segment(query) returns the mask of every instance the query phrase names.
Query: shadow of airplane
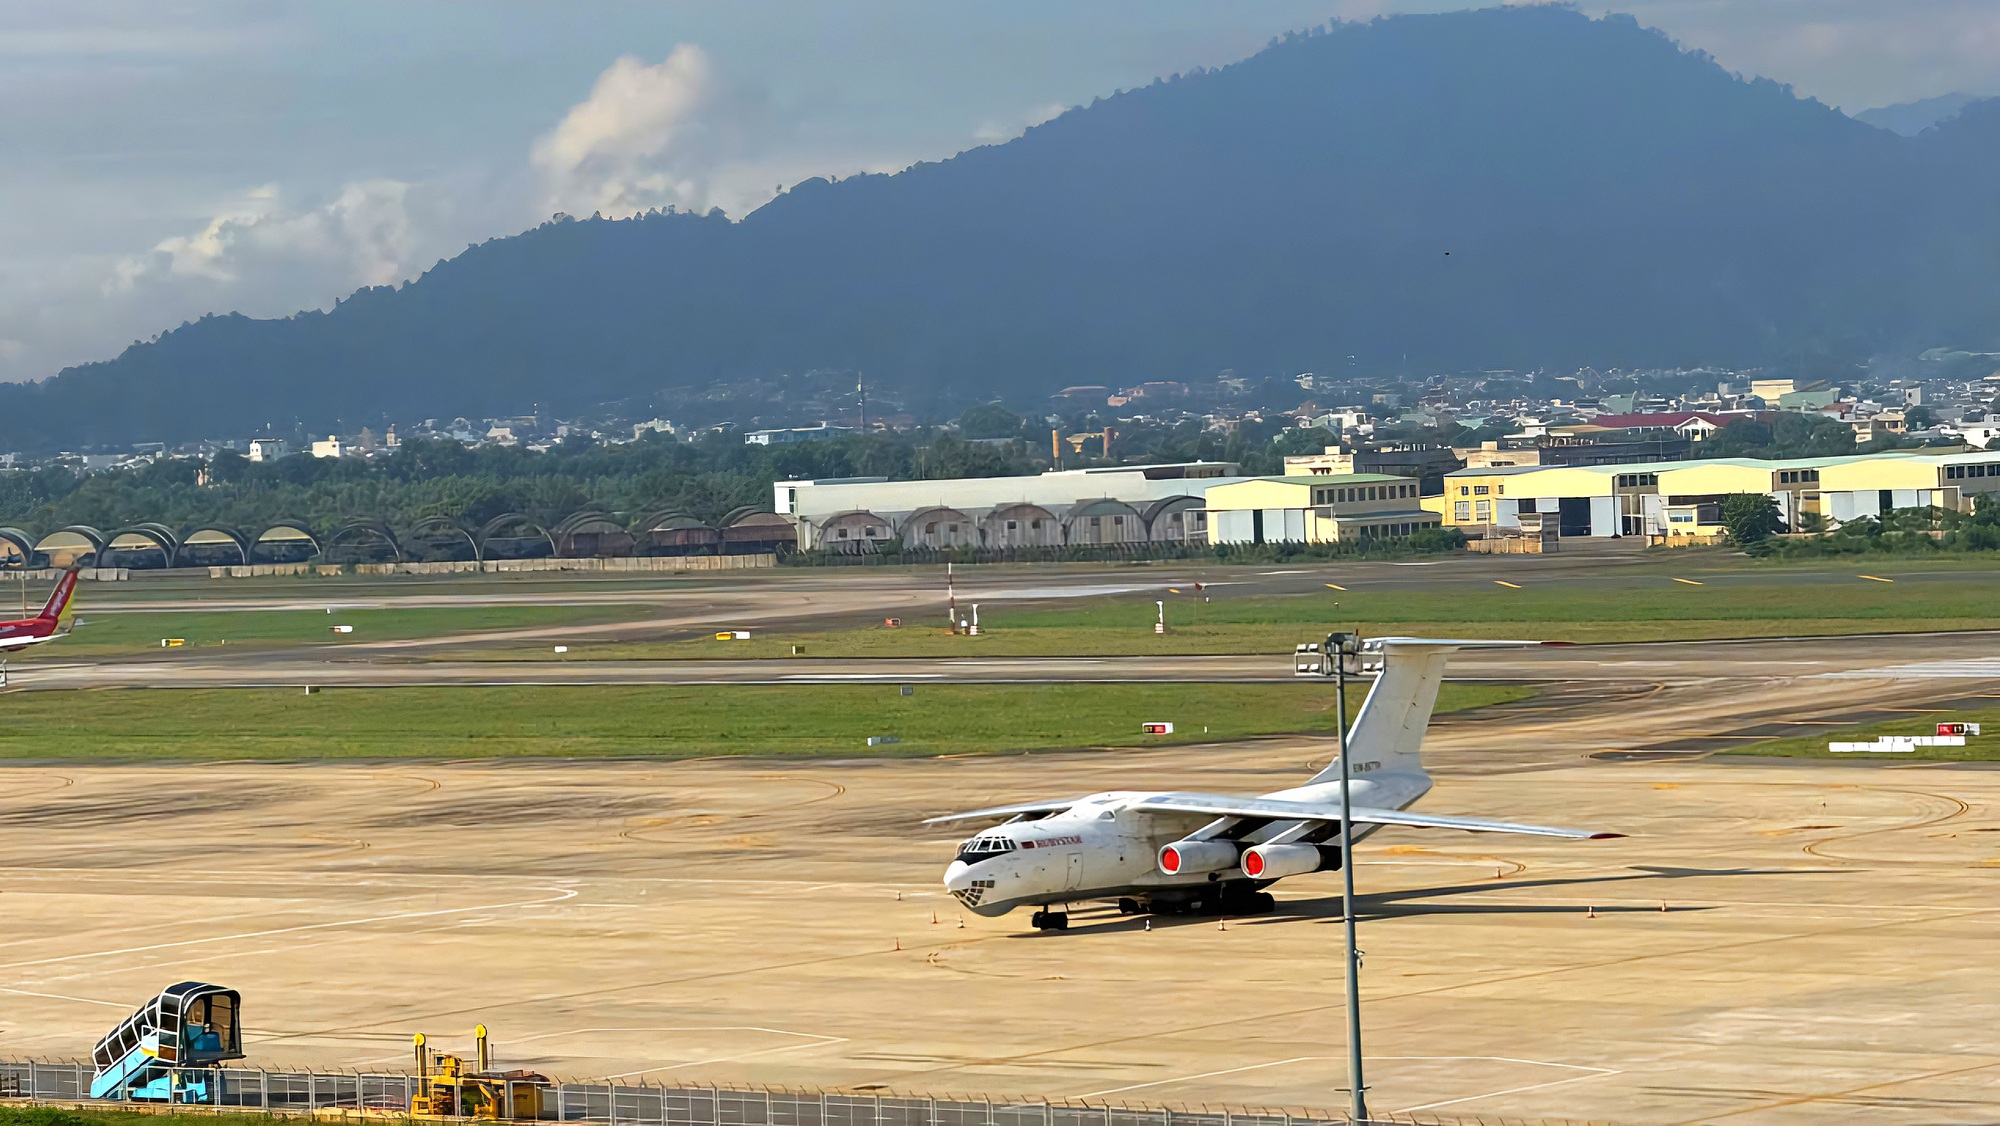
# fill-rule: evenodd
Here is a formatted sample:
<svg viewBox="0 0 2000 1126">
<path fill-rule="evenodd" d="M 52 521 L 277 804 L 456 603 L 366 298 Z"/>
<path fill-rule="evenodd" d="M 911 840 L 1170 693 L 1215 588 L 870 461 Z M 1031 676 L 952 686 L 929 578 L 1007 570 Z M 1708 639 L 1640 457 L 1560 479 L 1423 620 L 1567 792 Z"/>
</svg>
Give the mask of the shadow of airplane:
<svg viewBox="0 0 2000 1126">
<path fill-rule="evenodd" d="M 1495 879 L 1477 883 L 1427 887 L 1388 892 L 1356 893 L 1358 919 L 1405 917 L 1431 915 L 1572 913 L 1588 909 L 1600 914 L 1627 913 L 1660 913 L 1658 908 L 1643 906 L 1599 906 L 1584 902 L 1573 904 L 1501 905 L 1456 905 L 1413 902 L 1486 892 L 1549 888 L 1579 888 L 1708 877 L 1834 874 L 1834 869 L 1745 868 L 1707 869 L 1635 865 L 1627 874 L 1522 880 Z M 1244 922 L 1266 924 L 1302 919 L 1337 921 L 1343 916 L 1341 898 L 1333 896 L 1306 900 L 1284 901 L 1273 915 Z M 1690 906 L 1667 907 L 1670 914 L 1711 908 Z"/>
<path fill-rule="evenodd" d="M 1442 904 L 1415 902 L 1488 892 L 1548 888 L 1581 888 L 1694 878 L 1769 875 L 1837 875 L 1836 869 L 1746 868 L 1710 869 L 1641 865 L 1616 875 L 1495 881 L 1357 894 L 1358 920 L 1457 915 L 1523 915 L 1572 914 L 1591 910 L 1598 914 L 1660 914 L 1660 908 L 1639 905 L 1601 906 L 1584 901 L 1571 904 Z M 1148 924 L 1157 929 L 1190 925 L 1214 925 L 1223 920 L 1238 926 L 1266 926 L 1297 922 L 1338 922 L 1342 917 L 1342 899 L 1336 895 L 1311 899 L 1280 901 L 1277 910 L 1267 915 L 1185 916 L 1128 916 L 1115 914 L 1111 905 L 1079 905 L 1071 910 L 1072 928 L 1064 933 L 1093 934 L 1145 929 Z M 1668 905 L 1667 913 L 1706 911 L 1709 907 Z M 1040 931 L 1016 936 L 1026 938 L 1039 937 Z"/>
</svg>

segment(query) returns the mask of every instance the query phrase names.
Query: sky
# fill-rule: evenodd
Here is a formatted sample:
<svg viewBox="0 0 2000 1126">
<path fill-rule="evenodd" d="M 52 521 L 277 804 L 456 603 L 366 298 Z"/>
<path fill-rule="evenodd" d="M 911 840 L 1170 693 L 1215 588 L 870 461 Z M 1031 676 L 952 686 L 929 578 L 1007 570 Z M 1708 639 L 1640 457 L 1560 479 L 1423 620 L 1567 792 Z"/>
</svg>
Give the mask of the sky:
<svg viewBox="0 0 2000 1126">
<path fill-rule="evenodd" d="M 1467 6 L 1460 0 L 198 0 L 0 0 L 0 380 L 39 379 L 214 311 L 273 317 L 330 304 L 358 287 L 406 281 L 472 243 L 521 231 L 557 213 L 621 215 L 668 205 L 743 214 L 805 177 L 891 170 L 1008 138 L 1070 106 L 1194 67 L 1226 64 L 1256 52 L 1277 34 L 1326 22 Z M 1740 73 L 1770 77 L 1849 112 L 1953 92 L 2000 95 L 2000 0 L 1583 0 L 1584 12 L 1624 11 Z"/>
</svg>

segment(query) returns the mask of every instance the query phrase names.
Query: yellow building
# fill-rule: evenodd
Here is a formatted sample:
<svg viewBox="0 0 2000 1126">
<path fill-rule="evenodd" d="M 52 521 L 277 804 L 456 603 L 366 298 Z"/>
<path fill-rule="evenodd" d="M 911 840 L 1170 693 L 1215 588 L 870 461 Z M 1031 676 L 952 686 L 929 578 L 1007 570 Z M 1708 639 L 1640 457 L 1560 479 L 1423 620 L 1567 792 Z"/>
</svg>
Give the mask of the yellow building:
<svg viewBox="0 0 2000 1126">
<path fill-rule="evenodd" d="M 1674 463 L 1660 468 L 1661 526 L 1653 534 L 1709 536 L 1724 534 L 1720 512 L 1723 499 L 1732 494 L 1766 493 L 1776 499 L 1783 522 L 1796 529 L 1813 516 L 1824 515 L 1819 485 L 1822 469 L 1853 458 L 1828 458 L 1773 460 L 1734 458 Z"/>
<path fill-rule="evenodd" d="M 1476 537 L 1515 531 L 1521 514 L 1537 513 L 1545 524 L 1552 515 L 1563 536 L 1720 535 L 1720 510 L 1726 496 L 1765 493 L 1776 500 L 1784 522 L 1793 529 L 1811 525 L 1819 518 L 1835 523 L 1896 509 L 1935 507 L 1968 511 L 1979 494 L 2000 494 L 2000 451 L 1951 454 L 1893 451 L 1870 455 L 1778 460 L 1737 458 L 1576 467 L 1470 468 L 1446 475 L 1444 495 L 1423 501 L 1446 524 Z"/>
<path fill-rule="evenodd" d="M 1835 522 L 1880 515 L 1888 510 L 1934 507 L 1969 512 L 1978 498 L 2000 496 L 2000 449 L 1943 455 L 1874 455 L 1837 459 L 1821 471 L 1820 482 L 1825 514 Z"/>
<path fill-rule="evenodd" d="M 1643 509 L 1639 498 L 1652 492 L 1656 483 L 1652 465 L 1596 465 L 1588 466 L 1527 466 L 1466 469 L 1444 477 L 1444 494 L 1436 503 L 1446 525 L 1462 528 L 1470 537 L 1517 530 L 1521 513 L 1539 513 L 1565 536 L 1636 534 Z"/>
<path fill-rule="evenodd" d="M 1407 536 L 1424 527 L 1437 527 L 1440 518 L 1420 505 L 1418 481 L 1378 473 L 1257 478 L 1208 488 L 1204 493 L 1209 543 L 1320 543 Z"/>
</svg>

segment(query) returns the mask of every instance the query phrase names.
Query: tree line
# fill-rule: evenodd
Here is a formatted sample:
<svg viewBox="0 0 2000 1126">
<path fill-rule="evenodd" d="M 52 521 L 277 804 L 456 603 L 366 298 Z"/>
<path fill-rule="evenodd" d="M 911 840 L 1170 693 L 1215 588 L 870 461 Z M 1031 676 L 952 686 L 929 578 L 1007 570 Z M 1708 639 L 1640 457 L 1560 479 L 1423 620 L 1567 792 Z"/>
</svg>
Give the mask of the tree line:
<svg viewBox="0 0 2000 1126">
<path fill-rule="evenodd" d="M 888 432 L 774 446 L 748 445 L 732 430 L 683 441 L 659 433 L 617 446 L 570 439 L 544 451 L 502 446 L 467 447 L 449 440 L 410 440 L 383 457 L 330 459 L 295 456 L 260 463 L 227 451 L 211 459 L 167 458 L 116 470 L 83 474 L 58 466 L 0 472 L 0 523 L 38 534 L 77 523 L 108 531 L 146 521 L 181 529 L 211 524 L 256 530 L 287 518 L 325 529 L 355 518 L 379 519 L 396 528 L 437 516 L 475 527 L 503 513 L 520 512 L 547 526 L 573 512 L 592 507 L 633 517 L 660 511 L 677 511 L 712 524 L 738 508 L 769 508 L 778 480 L 870 476 L 910 479 L 1027 475 L 1050 468 L 1048 445 L 1024 437 L 973 442 L 943 430 Z M 1284 453 L 1325 436 L 1272 440 L 1282 423 L 1250 424 L 1233 435 L 1210 434 L 1194 424 L 1153 428 L 1114 441 L 1116 460 L 1238 460 L 1251 472 L 1278 472 Z M 1077 456 L 1065 447 L 1065 468 L 1104 464 L 1102 456 Z"/>
</svg>

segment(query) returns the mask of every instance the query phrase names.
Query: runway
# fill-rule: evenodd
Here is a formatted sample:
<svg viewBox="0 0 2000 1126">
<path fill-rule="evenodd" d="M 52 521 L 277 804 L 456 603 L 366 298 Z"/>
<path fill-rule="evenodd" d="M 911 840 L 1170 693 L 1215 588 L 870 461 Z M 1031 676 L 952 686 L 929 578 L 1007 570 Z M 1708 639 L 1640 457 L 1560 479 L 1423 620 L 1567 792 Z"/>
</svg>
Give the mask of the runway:
<svg viewBox="0 0 2000 1126">
<path fill-rule="evenodd" d="M 967 683 L 1288 681 L 1295 679 L 1291 653 L 1205 656 L 848 658 L 592 660 L 585 653 L 571 659 L 425 659 L 386 641 L 372 645 L 271 652 L 184 652 L 127 660 L 64 660 L 54 651 L 41 663 L 20 668 L 10 675 L 10 690 L 138 687 L 374 686 L 480 684 L 766 684 L 911 679 Z M 1851 637 L 1560 646 L 1463 652 L 1453 658 L 1452 676 L 1475 680 L 1656 682 L 1781 677 L 1877 681 L 2000 680 L 2000 662 L 1991 656 L 1996 634 L 1971 632 Z"/>
</svg>

